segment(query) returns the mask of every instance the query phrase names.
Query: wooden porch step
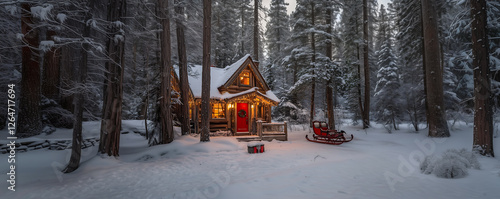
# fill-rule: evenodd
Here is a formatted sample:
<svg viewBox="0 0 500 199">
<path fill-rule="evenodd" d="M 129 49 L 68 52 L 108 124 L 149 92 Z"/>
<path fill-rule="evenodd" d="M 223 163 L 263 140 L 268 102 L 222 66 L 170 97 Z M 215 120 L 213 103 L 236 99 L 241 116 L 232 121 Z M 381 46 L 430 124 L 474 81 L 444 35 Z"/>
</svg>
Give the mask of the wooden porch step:
<svg viewBox="0 0 500 199">
<path fill-rule="evenodd" d="M 253 136 L 248 132 L 237 132 L 233 134 L 235 135 L 233 136 Z"/>
<path fill-rule="evenodd" d="M 262 139 L 260 137 L 256 136 L 243 136 L 239 137 L 236 137 L 236 138 L 239 142 L 243 142 L 258 141 L 262 141 Z"/>
</svg>

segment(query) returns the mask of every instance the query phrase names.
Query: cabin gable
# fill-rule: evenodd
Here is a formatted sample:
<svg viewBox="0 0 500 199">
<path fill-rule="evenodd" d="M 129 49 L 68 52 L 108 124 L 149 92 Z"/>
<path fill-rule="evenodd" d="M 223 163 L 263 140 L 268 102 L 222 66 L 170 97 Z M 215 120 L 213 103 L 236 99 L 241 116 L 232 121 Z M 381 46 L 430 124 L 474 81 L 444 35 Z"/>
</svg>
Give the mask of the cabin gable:
<svg viewBox="0 0 500 199">
<path fill-rule="evenodd" d="M 248 90 L 252 88 L 257 87 L 261 91 L 265 92 L 270 90 L 267 84 L 262 76 L 258 70 L 256 64 L 252 61 L 251 57 L 247 57 L 247 58 L 223 85 L 218 88 L 221 93 L 228 92 L 232 94 L 237 93 Z"/>
</svg>

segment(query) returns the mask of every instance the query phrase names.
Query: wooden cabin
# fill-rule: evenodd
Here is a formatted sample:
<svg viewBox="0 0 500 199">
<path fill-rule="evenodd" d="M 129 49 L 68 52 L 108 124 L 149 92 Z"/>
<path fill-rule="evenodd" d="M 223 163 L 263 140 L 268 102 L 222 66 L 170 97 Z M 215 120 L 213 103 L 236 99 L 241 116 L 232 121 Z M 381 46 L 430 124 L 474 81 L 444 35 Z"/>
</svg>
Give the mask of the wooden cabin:
<svg viewBox="0 0 500 199">
<path fill-rule="evenodd" d="M 279 100 L 270 89 L 258 69 L 258 64 L 252 60 L 251 55 L 246 55 L 232 64 L 224 68 L 219 68 L 211 67 L 211 83 L 210 98 L 211 110 L 210 131 L 229 131 L 234 135 L 246 135 L 255 134 L 257 127 L 257 121 L 267 122 L 271 122 L 271 107 L 278 104 Z M 197 65 L 192 67 L 188 79 L 190 86 L 192 99 L 190 101 L 190 116 L 193 130 L 199 133 L 201 121 L 200 112 L 201 108 L 202 74 L 202 65 Z M 178 67 L 175 70 L 178 75 Z"/>
</svg>

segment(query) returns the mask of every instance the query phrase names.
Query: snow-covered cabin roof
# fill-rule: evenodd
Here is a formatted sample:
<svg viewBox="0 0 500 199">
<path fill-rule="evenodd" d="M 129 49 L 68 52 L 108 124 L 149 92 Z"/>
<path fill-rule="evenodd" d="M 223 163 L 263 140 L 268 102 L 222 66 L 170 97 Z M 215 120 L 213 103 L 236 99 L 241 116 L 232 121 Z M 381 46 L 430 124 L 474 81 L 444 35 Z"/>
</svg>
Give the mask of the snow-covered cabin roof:
<svg viewBox="0 0 500 199">
<path fill-rule="evenodd" d="M 280 101 L 269 88 L 263 77 L 257 69 L 256 65 L 253 61 L 251 57 L 247 54 L 240 59 L 234 63 L 224 68 L 210 67 L 211 71 L 211 81 L 210 98 L 215 99 L 223 100 L 230 99 L 240 96 L 245 95 L 252 93 L 268 99 L 277 103 Z M 260 90 L 255 87 L 239 93 L 229 93 L 220 88 L 228 87 L 239 75 L 247 66 L 249 66 L 259 83 L 263 86 L 264 90 Z M 202 88 L 202 65 L 193 65 L 189 73 L 188 77 L 189 84 L 194 97 L 195 98 L 201 98 Z M 176 74 L 179 74 L 178 66 L 175 66 L 175 70 Z"/>
</svg>

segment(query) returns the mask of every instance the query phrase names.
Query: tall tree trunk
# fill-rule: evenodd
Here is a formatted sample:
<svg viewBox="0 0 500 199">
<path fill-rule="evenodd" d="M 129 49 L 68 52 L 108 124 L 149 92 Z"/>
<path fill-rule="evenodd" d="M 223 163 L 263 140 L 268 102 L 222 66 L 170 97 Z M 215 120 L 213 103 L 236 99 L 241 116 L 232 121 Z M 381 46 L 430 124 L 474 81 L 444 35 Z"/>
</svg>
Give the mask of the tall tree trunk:
<svg viewBox="0 0 500 199">
<path fill-rule="evenodd" d="M 254 0 L 254 21 L 253 40 L 253 48 L 254 46 L 253 53 L 253 59 L 257 61 L 259 61 L 259 21 L 259 17 L 258 13 L 259 9 L 259 0 Z"/>
<path fill-rule="evenodd" d="M 369 56 L 369 47 L 368 45 L 369 35 L 368 26 L 369 28 L 368 17 L 368 5 L 367 0 L 363 0 L 363 55 L 364 77 L 364 102 L 362 115 L 363 123 L 363 128 L 368 128 L 370 124 L 370 120 L 369 116 L 370 110 L 370 79 Z"/>
<path fill-rule="evenodd" d="M 297 61 L 294 61 L 293 66 L 293 84 L 291 85 L 294 85 L 298 80 L 298 65 Z"/>
<path fill-rule="evenodd" d="M 184 30 L 184 25 L 180 19 L 184 19 L 184 7 L 179 0 L 175 0 L 175 11 L 177 15 L 176 20 L 176 24 L 177 44 L 178 48 L 179 68 L 180 78 L 181 100 L 182 104 L 181 105 L 181 125 L 182 135 L 187 135 L 190 131 L 189 106 L 189 88 L 187 62 L 186 48 Z"/>
<path fill-rule="evenodd" d="M 422 10 L 424 46 L 424 53 L 425 59 L 424 59 L 426 70 L 426 82 L 427 92 L 426 99 L 428 110 L 429 136 L 432 137 L 449 137 L 450 135 L 445 117 L 443 99 L 443 69 L 441 59 L 440 47 L 438 35 L 438 20 L 434 1 L 428 0 L 422 0 Z"/>
<path fill-rule="evenodd" d="M 315 34 L 313 30 L 311 33 L 311 47 L 312 51 L 311 62 L 312 66 L 311 67 L 311 74 L 312 78 L 311 87 L 311 99 L 310 118 L 310 125 L 312 128 L 312 123 L 314 119 L 315 107 L 315 62 L 316 58 L 315 39 Z M 315 28 L 315 5 L 314 1 L 311 1 L 311 23 L 313 28 Z"/>
<path fill-rule="evenodd" d="M 330 78 L 327 82 L 326 89 L 327 111 L 329 129 L 335 129 L 334 107 L 333 104 L 333 97 L 332 78 L 336 75 L 332 74 L 331 74 Z M 325 22 L 328 28 L 327 29 L 327 33 L 330 34 L 332 33 L 332 9 L 327 7 L 326 12 L 326 20 Z M 333 57 L 332 50 L 332 44 L 331 40 L 332 38 L 331 37 L 326 40 L 326 55 L 332 62 L 332 55 Z"/>
<path fill-rule="evenodd" d="M 472 21 L 471 25 L 472 37 L 472 44 L 473 62 L 472 66 L 474 73 L 474 100 L 475 104 L 474 109 L 474 129 L 473 150 L 484 156 L 489 156 L 494 157 L 493 142 L 493 136 L 492 105 L 492 99 L 489 60 L 489 45 L 487 33 L 487 19 L 486 0 L 471 0 L 471 15 Z"/>
<path fill-rule="evenodd" d="M 206 142 L 210 141 L 209 135 L 210 115 L 210 86 L 211 76 L 210 72 L 211 70 L 210 61 L 211 33 L 211 12 L 212 0 L 204 0 L 203 3 L 203 59 L 202 80 L 203 84 L 202 84 L 201 119 L 201 131 L 200 142 Z"/>
<path fill-rule="evenodd" d="M 426 76 L 427 71 L 426 62 L 424 61 L 422 62 L 423 74 L 424 92 L 424 96 L 427 96 L 428 92 L 427 91 L 427 74 Z M 419 120 L 418 119 L 418 107 L 415 101 L 413 103 L 413 109 L 415 117 L 415 123 L 414 121 L 415 130 L 418 131 Z M 422 59 L 425 60 L 426 60 L 425 50 L 424 45 L 425 47 L 425 42 L 423 38 L 421 39 L 422 51 Z M 422 13 L 420 16 L 421 24 L 421 32 L 422 38 L 424 34 L 423 19 L 424 21 Z M 428 104 L 426 101 L 425 104 L 426 118 L 429 118 L 429 115 L 428 115 L 430 112 L 428 108 Z M 428 120 L 427 122 L 427 127 L 428 125 Z M 421 10 L 420 10 L 421 12 L 423 11 Z"/>
<path fill-rule="evenodd" d="M 47 51 L 44 56 L 44 62 L 42 82 L 42 94 L 46 97 L 50 99 L 57 100 L 57 102 L 59 98 L 60 74 L 60 58 L 61 50 L 53 47 Z M 53 30 L 47 30 L 46 40 L 53 40 L 53 37 L 56 36 L 56 32 Z"/>
<path fill-rule="evenodd" d="M 160 70 L 161 74 L 161 80 L 160 93 L 161 97 L 160 102 L 160 113 L 158 117 L 161 127 L 160 140 L 160 144 L 164 144 L 172 142 L 174 138 L 173 130 L 171 106 L 171 88 L 172 90 L 171 81 L 171 69 L 171 49 L 170 26 L 170 19 L 168 5 L 168 0 L 158 0 L 158 4 L 160 9 L 161 16 L 160 22 L 162 25 L 162 31 L 160 35 L 161 45 L 161 66 Z"/>
<path fill-rule="evenodd" d="M 81 154 L 82 132 L 83 110 L 85 99 L 85 95 L 83 87 L 85 87 L 87 75 L 88 61 L 88 57 L 89 43 L 83 43 L 81 50 L 81 56 L 76 84 L 79 85 L 77 91 L 74 95 L 74 118 L 75 116 L 72 141 L 72 150 L 70 160 L 67 166 L 63 171 L 65 173 L 70 173 L 78 169 L 80 162 Z M 90 37 L 90 26 L 84 23 L 83 33 L 83 37 Z M 85 17 L 85 21 L 89 21 L 92 17 L 88 10 Z M 89 1 L 89 8 L 94 8 L 93 3 L 95 1 Z"/>
<path fill-rule="evenodd" d="M 146 75 L 146 96 L 143 105 L 143 111 L 141 111 L 143 116 L 145 128 L 145 136 L 148 141 L 150 137 L 148 126 L 148 118 L 150 95 L 150 85 L 149 72 L 148 74 L 149 68 L 149 53 L 146 53 L 146 57 L 144 66 L 144 70 Z M 147 52 L 149 52 L 149 48 L 145 45 L 146 51 Z M 162 79 L 161 79 L 160 88 L 161 90 L 162 82 L 163 84 L 163 79 Z M 163 68 L 163 63 L 160 63 L 160 67 Z M 160 90 L 160 97 L 161 95 L 163 98 L 163 93 L 162 94 Z M 163 74 L 161 70 L 163 69 L 160 69 L 160 74 Z M 160 108 L 161 106 L 161 100 L 160 102 Z M 163 77 L 162 75 L 160 78 L 164 78 Z M 161 43 L 161 39 L 160 37 L 160 41 Z"/>
<path fill-rule="evenodd" d="M 75 49 L 70 48 L 72 47 L 66 46 L 62 46 L 60 50 L 61 50 L 61 58 L 60 62 L 61 66 L 60 69 L 61 85 L 61 89 L 63 90 L 67 90 L 71 89 L 70 84 L 70 83 L 74 78 L 74 67 L 71 67 L 74 65 L 71 60 L 71 57 L 74 56 L 75 52 L 80 53 Z M 61 93 L 59 103 L 61 107 L 68 111 L 72 112 L 74 111 L 73 104 L 73 100 L 74 96 Z"/>
<path fill-rule="evenodd" d="M 333 88 L 329 85 L 332 84 L 330 79 L 327 83 L 326 92 L 327 108 L 327 112 L 329 128 L 331 129 L 335 129 L 335 124 L 333 100 Z"/>
<path fill-rule="evenodd" d="M 31 11 L 31 4 L 27 3 L 21 3 L 21 26 L 23 35 L 22 60 L 22 69 L 21 94 L 19 102 L 20 106 L 20 110 L 18 120 L 17 135 L 20 137 L 26 137 L 39 134 L 42 129 L 40 106 L 39 106 L 41 98 L 40 96 L 41 92 L 39 53 L 37 49 L 39 46 L 39 39 L 38 30 L 32 28 L 33 22 L 33 17 Z"/>
<path fill-rule="evenodd" d="M 241 33 L 240 52 L 240 56 L 243 56 L 245 51 L 245 41 L 244 37 L 245 33 L 245 28 L 244 28 L 246 24 L 245 23 L 245 18 L 246 20 L 245 13 L 245 5 L 243 4 L 242 3 L 240 12 L 241 18 Z"/>
<path fill-rule="evenodd" d="M 212 60 L 212 65 L 213 65 L 219 68 L 223 68 L 224 66 L 225 65 L 221 63 L 222 58 L 223 60 L 222 56 L 219 55 L 220 51 L 221 50 L 216 47 L 216 50 L 214 50 L 214 60 Z M 216 12 L 214 15 L 216 23 L 215 22 L 215 27 L 217 30 L 221 30 L 222 28 L 220 24 L 220 15 L 223 13 L 219 12 Z M 213 40 L 215 40 L 215 45 L 213 46 L 218 46 L 223 41 L 219 41 L 217 37 L 217 36 L 214 37 L 217 38 Z"/>
<path fill-rule="evenodd" d="M 363 121 L 364 121 L 363 115 L 364 111 L 363 106 L 362 92 L 361 87 L 361 65 L 359 62 L 356 64 L 357 68 L 357 78 L 358 80 L 357 85 L 358 105 L 360 109 L 360 113 Z M 358 61 L 361 61 L 359 60 L 360 54 L 360 49 L 359 44 L 356 44 L 357 49 L 357 53 Z"/>
<path fill-rule="evenodd" d="M 357 64 L 356 62 L 357 72 L 357 92 L 358 104 L 360 111 L 361 112 L 359 112 L 363 121 L 361 122 L 364 122 L 364 118 L 363 117 L 364 113 L 363 104 L 362 93 L 361 88 L 362 90 L 361 83 L 361 74 L 360 51 L 360 47 L 359 43 L 356 43 L 356 56 L 358 60 Z M 358 20 L 355 20 L 355 27 L 359 27 Z M 356 35 L 359 35 L 358 28 L 355 29 Z"/>
<path fill-rule="evenodd" d="M 281 35 L 280 33 L 281 27 L 277 27 L 279 28 L 276 28 L 276 43 L 277 47 L 276 47 L 278 52 L 281 52 Z M 277 20 L 276 24 L 281 24 L 280 16 L 276 16 Z M 279 6 L 278 4 L 276 13 L 280 14 L 280 4 Z M 280 53 L 280 58 L 282 54 L 283 53 Z M 283 73 L 281 74 L 285 74 L 287 73 Z"/>
<path fill-rule="evenodd" d="M 123 94 L 124 57 L 123 59 L 124 53 L 125 35 L 120 33 L 120 28 L 115 23 L 109 31 L 107 45 L 107 55 L 109 60 L 106 63 L 106 75 L 103 105 L 103 114 L 101 126 L 101 136 L 99 148 L 99 152 L 111 156 L 119 156 L 120 131 L 121 129 L 121 119 Z M 108 7 L 108 14 L 107 19 L 109 23 L 120 21 L 124 19 L 126 12 L 126 0 L 110 0 Z"/>
</svg>

